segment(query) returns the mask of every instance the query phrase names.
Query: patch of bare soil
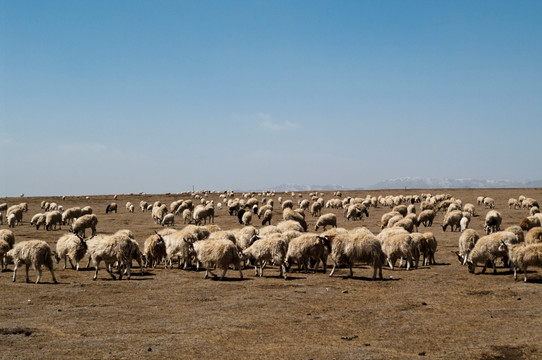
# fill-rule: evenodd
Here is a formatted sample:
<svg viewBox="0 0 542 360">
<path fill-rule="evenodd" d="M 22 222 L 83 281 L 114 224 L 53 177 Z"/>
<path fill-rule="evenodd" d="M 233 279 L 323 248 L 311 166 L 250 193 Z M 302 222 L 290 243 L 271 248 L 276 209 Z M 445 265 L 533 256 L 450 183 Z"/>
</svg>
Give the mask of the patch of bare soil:
<svg viewBox="0 0 542 360">
<path fill-rule="evenodd" d="M 92 281 L 93 269 L 86 269 L 86 256 L 81 263 L 83 270 L 63 269 L 63 262 L 54 266 L 59 285 L 52 284 L 50 274 L 44 270 L 42 284 L 24 283 L 24 270 L 19 272 L 15 284 L 11 280 L 13 265 L 0 278 L 0 359 L 57 358 L 122 359 L 129 358 L 211 358 L 226 356 L 231 358 L 340 359 L 542 359 L 542 295 L 542 270 L 535 268 L 529 269 L 529 282 L 514 281 L 511 273 L 500 264 L 496 275 L 490 270 L 472 275 L 455 258 L 460 232 L 442 231 L 443 212 L 439 212 L 432 227 L 419 230 L 433 232 L 438 240 L 437 264 L 407 271 L 404 267 L 393 271 L 384 267 L 384 281 L 371 281 L 372 270 L 362 263 L 354 268 L 354 278 L 347 278 L 348 269 L 340 267 L 332 278 L 321 272 L 297 272 L 294 266 L 287 281 L 279 277 L 279 268 L 272 266 L 266 268 L 263 278 L 255 277 L 253 269 L 244 269 L 242 281 L 237 271 L 228 271 L 226 281 L 204 280 L 202 271 L 165 269 L 163 263 L 155 269 L 134 269 L 131 280 L 112 281 L 102 266 L 97 281 Z M 37 230 L 28 224 L 32 215 L 39 212 L 41 200 L 54 201 L 67 207 L 90 205 L 99 218 L 98 233 L 110 233 L 126 228 L 133 232 L 142 247 L 145 238 L 163 227 L 154 224 L 149 213 L 137 209 L 140 200 L 169 202 L 189 196 L 171 195 L 121 195 L 118 200 L 118 213 L 105 214 L 106 205 L 114 200 L 109 196 L 54 198 L 9 198 L 4 200 L 10 205 L 25 201 L 30 205 L 23 224 L 14 229 L 17 242 L 32 239 L 45 239 L 52 247 L 68 227 L 55 231 Z M 475 203 L 478 195 L 492 196 L 496 201 L 496 209 L 503 214 L 502 228 L 519 223 L 528 213 L 527 209 L 516 210 L 507 208 L 508 198 L 523 195 L 542 200 L 542 189 L 509 189 L 465 190 L 356 191 L 343 192 L 343 196 L 389 195 L 432 193 L 448 193 L 466 203 L 474 203 L 480 216 L 472 219 L 470 227 L 482 232 L 482 226 L 487 209 Z M 364 225 L 377 234 L 381 215 L 389 208 L 370 208 L 370 216 L 360 221 L 346 221 L 341 209 L 324 209 L 323 213 L 337 213 L 339 226 L 349 229 Z M 215 222 L 223 229 L 240 228 L 237 219 L 224 210 L 218 210 Z M 276 194 L 273 225 L 282 218 Z M 136 206 L 136 213 L 129 213 L 124 206 L 128 200 Z M 306 212 L 309 229 L 314 229 L 316 219 Z M 182 219 L 176 218 L 176 229 L 183 228 Z M 36 271 L 30 270 L 30 280 L 35 281 Z M 218 193 L 207 197 L 219 202 Z M 291 199 L 290 194 L 279 194 L 285 199 Z M 325 192 L 326 202 L 333 193 Z M 255 216 L 253 224 L 262 227 Z"/>
</svg>

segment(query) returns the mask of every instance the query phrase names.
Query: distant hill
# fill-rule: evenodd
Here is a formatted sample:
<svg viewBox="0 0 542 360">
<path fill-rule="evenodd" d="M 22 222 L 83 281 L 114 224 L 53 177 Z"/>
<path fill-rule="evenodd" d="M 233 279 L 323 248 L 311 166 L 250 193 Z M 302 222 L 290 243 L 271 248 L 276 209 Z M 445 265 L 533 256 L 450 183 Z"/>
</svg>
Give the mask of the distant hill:
<svg viewBox="0 0 542 360">
<path fill-rule="evenodd" d="M 420 189 L 457 188 L 529 188 L 542 187 L 542 180 L 526 181 L 525 182 L 506 180 L 465 179 L 454 179 L 446 178 L 440 179 L 436 178 L 404 177 L 402 178 L 390 179 L 381 181 L 366 188 L 367 190 L 386 189 L 405 189 L 403 188 Z"/>
</svg>

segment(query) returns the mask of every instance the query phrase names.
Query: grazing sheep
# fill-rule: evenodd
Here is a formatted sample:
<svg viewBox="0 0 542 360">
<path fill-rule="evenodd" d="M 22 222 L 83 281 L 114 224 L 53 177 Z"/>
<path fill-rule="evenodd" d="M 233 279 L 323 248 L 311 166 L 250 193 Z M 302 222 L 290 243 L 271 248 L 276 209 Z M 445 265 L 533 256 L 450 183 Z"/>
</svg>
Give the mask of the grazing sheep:
<svg viewBox="0 0 542 360">
<path fill-rule="evenodd" d="M 99 264 L 104 260 L 106 270 L 115 281 L 116 279 L 115 275 L 110 271 L 115 262 L 119 262 L 119 280 L 121 280 L 123 274 L 121 269 L 123 265 L 126 269 L 127 277 L 129 280 L 131 276 L 131 265 L 133 258 L 139 251 L 139 250 L 135 248 L 134 240 L 129 237 L 124 231 L 119 231 L 111 236 L 100 235 L 90 238 L 87 242 L 89 255 L 93 261 L 95 269 L 93 280 L 97 279 Z"/>
<path fill-rule="evenodd" d="M 455 252 L 461 264 L 466 265 L 469 254 L 472 250 L 478 240 L 479 240 L 480 236 L 477 231 L 472 229 L 468 229 L 463 232 L 459 238 L 459 252 Z"/>
<path fill-rule="evenodd" d="M 142 212 L 145 212 L 147 210 L 148 204 L 146 201 L 142 200 L 141 200 L 139 204 L 139 206 Z"/>
<path fill-rule="evenodd" d="M 531 207 L 530 211 L 529 209 L 529 214 L 532 216 L 536 215 L 534 214 L 538 214 L 540 213 L 540 209 L 538 207 L 534 206 L 535 207 Z"/>
<path fill-rule="evenodd" d="M 418 215 L 417 224 L 419 227 L 419 224 L 423 224 L 425 228 L 426 227 L 431 227 L 436 214 L 434 210 L 430 209 L 431 210 L 424 210 Z"/>
<path fill-rule="evenodd" d="M 26 282 L 29 282 L 29 278 L 28 273 L 30 266 L 33 266 L 38 272 L 36 283 L 40 282 L 42 273 L 41 266 L 44 265 L 51 273 L 53 281 L 56 285 L 57 281 L 53 269 L 52 253 L 50 247 L 45 241 L 37 240 L 29 240 L 27 241 L 19 242 L 10 250 L 6 253 L 6 260 L 13 261 L 14 265 L 13 274 L 13 282 L 16 282 L 16 272 L 21 265 L 25 264 L 26 276 Z"/>
<path fill-rule="evenodd" d="M 460 223 L 461 219 L 463 216 L 462 211 L 458 210 L 453 210 L 445 215 L 444 220 L 442 226 L 443 231 L 446 231 L 447 226 L 450 226 L 452 233 L 454 230 L 454 226 L 456 231 L 460 229 Z"/>
<path fill-rule="evenodd" d="M 499 231 L 482 237 L 475 243 L 473 248 L 470 252 L 467 261 L 470 274 L 471 273 L 475 273 L 475 270 L 478 263 L 483 263 L 484 265 L 482 273 L 485 273 L 488 261 L 491 263 L 495 273 L 497 273 L 495 262 L 496 258 L 507 256 L 507 250 L 498 249 L 503 241 L 510 243 L 517 243 L 518 241 L 517 236 L 510 232 Z"/>
<path fill-rule="evenodd" d="M 15 205 L 11 207 L 10 207 L 6 213 L 7 218 L 9 227 L 13 227 L 16 225 L 20 225 L 22 224 L 24 209 L 19 205 Z M 12 219 L 10 223 L 10 218 Z"/>
<path fill-rule="evenodd" d="M 282 202 L 281 207 L 283 211 L 287 208 L 293 209 L 293 207 L 294 205 L 292 200 L 286 200 Z"/>
<path fill-rule="evenodd" d="M 73 221 L 81 216 L 81 208 L 77 207 L 73 207 L 65 210 L 62 214 L 62 221 L 63 225 L 67 225 L 72 223 Z"/>
<path fill-rule="evenodd" d="M 482 205 L 484 202 L 485 197 L 484 196 L 481 196 L 477 197 L 477 203 L 478 205 Z"/>
<path fill-rule="evenodd" d="M 277 226 L 273 225 L 267 225 L 269 226 L 262 227 L 259 231 L 258 235 L 261 237 L 264 237 L 273 234 L 277 233 L 281 233 L 281 232 Z"/>
<path fill-rule="evenodd" d="M 61 229 L 62 219 L 62 213 L 59 211 L 55 210 L 46 213 L 46 220 L 45 227 L 47 231 L 56 229 L 57 225 L 59 230 Z"/>
<path fill-rule="evenodd" d="M 463 206 L 463 211 L 465 212 L 469 212 L 471 215 L 471 217 L 475 217 L 478 216 L 475 211 L 475 206 L 473 204 L 469 203 L 468 203 Z"/>
<path fill-rule="evenodd" d="M 336 229 L 337 225 L 337 220 L 336 215 L 332 213 L 328 213 L 328 214 L 321 215 L 318 219 L 315 226 L 315 231 L 319 231 L 317 230 L 321 227 L 323 227 L 324 232 L 325 231 L 327 226 L 335 227 Z"/>
<path fill-rule="evenodd" d="M 271 222 L 273 214 L 272 209 L 267 209 L 269 210 L 266 210 L 263 216 L 262 222 L 262 226 L 265 226 L 266 222 L 269 225 L 271 225 Z"/>
<path fill-rule="evenodd" d="M 153 219 L 155 224 L 161 224 L 164 217 L 168 214 L 168 210 L 167 205 L 163 204 L 158 206 L 153 206 L 151 213 L 151 215 Z"/>
<path fill-rule="evenodd" d="M 485 197 L 483 201 L 485 208 L 489 208 L 491 209 L 495 208 L 495 201 L 494 199 L 489 197 Z"/>
<path fill-rule="evenodd" d="M 303 232 L 305 231 L 300 223 L 296 221 L 290 220 L 286 221 L 278 222 L 277 226 L 282 233 L 284 233 L 288 231 L 294 231 Z"/>
<path fill-rule="evenodd" d="M 513 267 L 514 275 L 514 280 L 517 280 L 517 270 L 519 269 L 523 271 L 524 275 L 524 282 L 527 282 L 526 270 L 530 266 L 542 267 L 542 243 L 529 244 L 507 244 L 506 242 L 502 242 L 498 250 L 507 251 Z"/>
<path fill-rule="evenodd" d="M 81 211 L 80 216 L 87 215 L 89 215 L 93 213 L 93 209 L 89 206 L 84 206 L 86 207 L 81 208 Z"/>
<path fill-rule="evenodd" d="M 515 208 L 513 209 L 519 209 L 521 206 L 518 201 L 517 199 L 511 198 L 508 201 L 508 203 L 509 209 Z"/>
<path fill-rule="evenodd" d="M 430 265 L 435 265 L 436 263 L 435 258 L 434 256 L 437 250 L 438 243 L 433 233 L 429 232 L 427 232 L 423 234 L 423 235 L 426 241 L 427 247 L 427 252 L 426 256 L 424 253 L 423 266 Z"/>
<path fill-rule="evenodd" d="M 188 242 L 193 251 L 196 255 L 197 259 L 202 263 L 206 270 L 204 278 L 207 279 L 210 273 L 214 278 L 216 275 L 212 273 L 210 269 L 214 266 L 223 270 L 220 280 L 223 280 L 226 273 L 230 265 L 232 265 L 239 269 L 240 276 L 241 280 L 243 277 L 236 245 L 229 240 L 225 239 L 219 239 L 215 240 L 206 240 L 193 242 Z"/>
<path fill-rule="evenodd" d="M 1 203 L 0 206 L 0 211 L 7 211 L 8 207 L 7 203 Z"/>
<path fill-rule="evenodd" d="M 191 224 L 192 220 L 192 212 L 189 208 L 185 208 L 182 213 L 183 223 L 186 224 L 186 223 Z"/>
<path fill-rule="evenodd" d="M 417 225 L 416 227 L 417 221 L 416 214 L 410 214 L 406 217 L 401 219 L 394 223 L 393 227 L 401 227 L 408 231 L 410 233 L 417 229 Z"/>
<path fill-rule="evenodd" d="M 398 258 L 406 258 L 407 262 L 406 271 L 410 270 L 410 268 L 413 262 L 414 255 L 415 245 L 412 240 L 412 237 L 408 234 L 399 234 L 386 237 L 382 243 L 382 252 L 386 255 L 388 264 L 393 271 L 394 265 Z"/>
<path fill-rule="evenodd" d="M 252 218 L 252 212 L 248 211 L 244 211 L 244 212 L 241 219 L 241 223 L 245 226 L 246 226 L 250 225 Z"/>
<path fill-rule="evenodd" d="M 528 244 L 542 243 L 542 227 L 534 227 L 529 230 L 525 236 L 525 243 Z"/>
<path fill-rule="evenodd" d="M 522 219 L 519 226 L 520 226 L 522 230 L 527 231 L 535 227 L 540 227 L 541 225 L 540 219 L 537 216 L 533 215 Z"/>
<path fill-rule="evenodd" d="M 72 223 L 70 231 L 74 233 L 79 235 L 84 238 L 85 236 L 85 231 L 87 228 L 91 228 L 93 237 L 96 233 L 96 226 L 98 222 L 97 216 L 93 214 L 87 214 L 89 215 L 84 215 L 78 218 Z"/>
<path fill-rule="evenodd" d="M 395 211 L 391 211 L 382 215 L 381 220 L 381 229 L 383 229 L 388 226 L 389 222 L 390 219 L 395 218 L 398 216 L 402 216 L 401 214 Z"/>
<path fill-rule="evenodd" d="M 465 216 L 463 216 L 460 221 L 460 226 L 461 232 L 464 232 L 468 227 L 470 222 L 470 218 Z"/>
<path fill-rule="evenodd" d="M 262 239 L 261 237 L 255 235 L 251 241 L 251 245 L 242 252 L 244 256 L 255 261 L 255 266 L 256 276 L 263 277 L 263 269 L 267 263 L 272 262 L 280 267 L 280 276 L 287 278 L 285 265 L 286 255 L 288 248 L 288 242 L 282 234 L 273 234 Z"/>
<path fill-rule="evenodd" d="M 524 242 L 525 240 L 525 236 L 523 230 L 517 225 L 513 225 L 503 230 L 505 231 L 514 233 L 516 235 L 518 239 L 518 243 Z"/>
<path fill-rule="evenodd" d="M 314 202 L 311 206 L 310 210 L 311 214 L 313 217 L 320 216 L 321 214 L 322 207 L 322 203 L 320 202 Z"/>
<path fill-rule="evenodd" d="M 31 219 L 30 224 L 31 225 L 35 226 L 37 223 L 39 219 L 39 218 L 43 216 L 43 213 L 39 213 L 35 214 Z"/>
<path fill-rule="evenodd" d="M 16 217 L 16 215 L 12 213 L 7 216 L 7 224 L 9 228 L 14 228 L 17 222 Z"/>
<path fill-rule="evenodd" d="M 391 210 L 400 213 L 404 218 L 407 215 L 408 211 L 408 209 L 406 205 L 397 205 Z"/>
<path fill-rule="evenodd" d="M 373 266 L 373 274 L 372 279 L 375 281 L 378 269 L 380 279 L 383 279 L 382 272 L 382 268 L 385 258 L 380 241 L 374 236 L 366 234 L 360 234 L 354 235 L 347 233 L 340 233 L 330 239 L 331 247 L 331 257 L 334 264 L 329 276 L 333 275 L 338 264 L 347 264 L 350 269 L 350 273 L 349 277 L 353 277 L 353 272 L 352 268 L 355 262 L 360 262 L 367 263 Z"/>
<path fill-rule="evenodd" d="M 538 207 L 539 209 L 539 205 L 538 203 L 535 199 L 531 198 L 527 198 L 522 202 L 522 206 L 527 208 L 530 209 L 533 207 Z"/>
<path fill-rule="evenodd" d="M 486 234 L 489 234 L 494 232 L 501 231 L 500 226 L 502 222 L 502 215 L 498 212 L 494 210 L 490 210 L 486 215 L 485 219 L 484 228 L 486 232 Z"/>
<path fill-rule="evenodd" d="M 15 241 L 15 237 L 14 233 L 11 230 L 7 229 L 1 229 L 0 232 L 0 240 L 2 240 L 6 242 L 9 246 L 9 249 L 13 248 Z"/>
<path fill-rule="evenodd" d="M 303 216 L 289 208 L 285 208 L 283 212 L 283 220 L 286 221 L 290 220 L 297 221 L 302 227 L 304 232 L 308 231 L 307 230 L 307 224 Z"/>
<path fill-rule="evenodd" d="M 149 268 L 155 268 L 158 263 L 167 256 L 165 240 L 160 234 L 156 233 L 150 236 L 145 240 L 144 247 L 143 255 L 145 259 L 145 267 Z"/>
<path fill-rule="evenodd" d="M 9 245 L 5 240 L 1 239 L 0 240 L 0 272 L 2 272 L 6 270 L 7 268 L 7 261 L 4 261 L 4 259 L 8 251 L 10 250 L 10 246 Z"/>
<path fill-rule="evenodd" d="M 57 264 L 64 257 L 64 270 L 67 266 L 67 261 L 68 259 L 73 270 L 74 269 L 79 270 L 79 263 L 86 253 L 88 246 L 83 238 L 75 234 L 68 233 L 59 238 L 56 244 L 56 250 Z M 77 264 L 74 267 L 72 260 Z"/>
<path fill-rule="evenodd" d="M 198 236 L 194 230 L 185 228 L 184 229 L 167 234 L 160 234 L 164 238 L 166 249 L 166 265 L 172 268 L 172 259 L 177 256 L 179 259 L 179 268 L 187 269 L 187 268 L 191 263 L 190 249 L 189 242 L 193 242 L 198 241 Z"/>
<path fill-rule="evenodd" d="M 298 270 L 303 265 L 306 273 L 308 270 L 308 262 L 311 257 L 316 260 L 314 271 L 317 272 L 319 263 L 321 260 L 323 264 L 323 272 L 326 273 L 328 255 L 331 251 L 331 247 L 328 238 L 313 234 L 307 233 L 294 238 L 289 242 L 288 249 L 286 256 L 286 260 L 289 268 L 294 261 L 298 264 Z"/>
<path fill-rule="evenodd" d="M 173 226 L 175 225 L 175 221 L 174 214 L 170 213 L 164 216 L 162 220 L 161 225 L 164 226 L 168 225 L 169 226 Z"/>
<path fill-rule="evenodd" d="M 258 209 L 258 211 L 257 215 L 260 220 L 261 218 L 267 210 L 273 210 L 273 207 L 269 205 L 264 205 Z"/>
</svg>

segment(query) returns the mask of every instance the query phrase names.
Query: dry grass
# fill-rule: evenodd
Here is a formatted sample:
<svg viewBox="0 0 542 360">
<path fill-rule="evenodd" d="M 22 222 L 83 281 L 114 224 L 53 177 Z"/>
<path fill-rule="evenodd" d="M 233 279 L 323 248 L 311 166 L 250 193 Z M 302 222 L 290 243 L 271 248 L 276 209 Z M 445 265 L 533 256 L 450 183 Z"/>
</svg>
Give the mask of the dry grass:
<svg viewBox="0 0 542 360">
<path fill-rule="evenodd" d="M 44 272 L 41 285 L 23 283 L 24 271 L 20 272 L 16 284 L 11 282 L 12 270 L 0 274 L 0 357 L 5 359 L 50 358 L 212 358 L 222 355 L 230 358 L 339 359 L 466 359 L 542 359 L 542 320 L 540 316 L 542 305 L 542 269 L 529 269 L 529 283 L 515 281 L 507 270 L 499 266 L 497 275 L 487 274 L 473 275 L 460 265 L 452 251 L 456 250 L 459 233 L 443 232 L 440 226 L 443 216 L 439 212 L 432 228 L 420 229 L 434 232 L 439 244 L 436 259 L 438 264 L 408 271 L 384 269 L 385 281 L 369 281 L 373 271 L 365 266 L 355 267 L 353 279 L 343 278 L 349 270 L 340 268 L 332 279 L 324 273 L 291 273 L 288 281 L 279 278 L 277 268 L 267 269 L 264 279 L 255 277 L 252 268 L 244 271 L 245 279 L 240 282 L 238 272 L 228 271 L 226 281 L 203 280 L 203 272 L 164 269 L 163 265 L 140 274 L 137 268 L 131 280 L 112 281 L 101 266 L 98 281 L 92 281 L 93 271 L 84 269 L 86 258 L 82 260 L 83 270 L 78 272 L 55 265 L 59 285 L 50 284 L 50 274 Z M 137 207 L 140 200 L 170 202 L 180 197 L 175 195 L 122 196 L 116 201 L 119 205 L 118 214 L 105 214 L 105 208 L 113 196 L 96 196 L 87 201 L 83 198 L 51 199 L 65 207 L 91 205 L 99 218 L 98 233 L 111 233 L 124 227 L 132 230 L 140 244 L 160 226 L 154 225 L 149 213 L 128 213 L 123 205 L 129 200 Z M 480 231 L 486 210 L 476 204 L 476 197 L 483 194 L 495 198 L 497 210 L 503 213 L 503 228 L 517 223 L 528 214 L 528 210 L 508 210 L 507 200 L 522 194 L 542 200 L 542 189 L 497 189 L 493 190 L 449 190 L 445 192 L 475 205 L 481 216 L 473 219 L 470 227 Z M 37 231 L 27 223 L 33 214 L 41 211 L 38 204 L 46 198 L 5 199 L 10 205 L 24 201 L 30 203 L 24 226 L 15 227 L 16 240 L 43 239 L 53 246 L 64 231 Z M 388 208 L 370 209 L 370 218 L 348 223 L 342 216 L 342 210 L 323 210 L 337 214 L 339 226 L 349 228 L 364 225 L 376 233 L 381 216 Z M 225 230 L 241 226 L 224 209 L 217 212 L 216 222 Z M 406 193 L 401 191 L 344 192 L 356 196 Z M 281 218 L 276 198 L 273 225 Z M 316 221 L 307 211 L 308 228 L 313 229 Z M 406 194 L 443 193 L 442 191 L 407 191 Z M 183 228 L 182 220 L 178 219 L 177 228 Z M 333 194 L 325 193 L 326 201 Z M 31 281 L 36 273 L 31 271 Z"/>
</svg>

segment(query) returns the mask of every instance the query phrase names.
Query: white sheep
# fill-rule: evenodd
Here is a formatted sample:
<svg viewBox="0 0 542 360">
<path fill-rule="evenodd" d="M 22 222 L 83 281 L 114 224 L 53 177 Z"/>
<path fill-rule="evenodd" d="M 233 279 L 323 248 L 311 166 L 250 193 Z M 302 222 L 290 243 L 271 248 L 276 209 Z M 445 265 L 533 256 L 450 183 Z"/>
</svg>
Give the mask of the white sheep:
<svg viewBox="0 0 542 360">
<path fill-rule="evenodd" d="M 467 260 L 469 272 L 474 273 L 478 263 L 483 263 L 484 265 L 482 273 L 485 273 L 488 261 L 491 263 L 495 273 L 497 273 L 495 262 L 496 258 L 507 256 L 507 251 L 499 248 L 503 241 L 510 243 L 517 243 L 518 241 L 517 236 L 513 233 L 509 232 L 499 231 L 482 237 L 478 240 L 469 254 Z"/>
<path fill-rule="evenodd" d="M 109 204 L 108 204 L 105 211 L 106 214 L 114 212 L 117 213 L 117 207 L 118 207 L 117 203 L 113 202 Z"/>
<path fill-rule="evenodd" d="M 470 218 L 469 217 L 463 216 L 460 221 L 460 231 L 463 232 L 468 228 L 470 222 Z"/>
<path fill-rule="evenodd" d="M 442 228 L 444 232 L 449 225 L 453 233 L 455 226 L 455 230 L 460 230 L 460 223 L 461 219 L 463 216 L 462 211 L 458 210 L 454 210 L 444 215 L 444 220 L 442 224 Z"/>
<path fill-rule="evenodd" d="M 321 215 L 321 211 L 323 206 L 321 202 L 315 202 L 313 203 L 312 204 L 310 210 L 313 217 L 319 216 Z"/>
<path fill-rule="evenodd" d="M 489 197 L 485 197 L 483 201 L 485 208 L 489 208 L 491 209 L 495 208 L 495 200 L 493 198 Z"/>
<path fill-rule="evenodd" d="M 183 223 L 186 224 L 191 224 L 192 220 L 192 212 L 189 208 L 185 208 L 182 213 Z"/>
<path fill-rule="evenodd" d="M 56 252 L 57 264 L 64 257 L 64 270 L 67 266 L 67 261 L 68 259 L 72 268 L 78 271 L 80 267 L 79 263 L 86 253 L 88 247 L 85 240 L 81 237 L 76 234 L 68 233 L 59 238 L 56 244 Z M 72 260 L 76 263 L 76 266 L 74 267 Z"/>
<path fill-rule="evenodd" d="M 525 235 L 525 243 L 528 244 L 542 243 L 542 227 L 532 227 Z"/>
<path fill-rule="evenodd" d="M 423 223 L 424 227 L 431 227 L 436 214 L 434 210 L 431 209 L 427 210 L 422 210 L 418 216 L 417 222 L 417 226 L 418 226 Z"/>
<path fill-rule="evenodd" d="M 169 226 L 173 226 L 175 225 L 175 221 L 174 214 L 170 213 L 164 216 L 162 220 L 161 225 L 164 226 L 168 225 Z"/>
<path fill-rule="evenodd" d="M 303 232 L 305 231 L 300 223 L 296 221 L 290 220 L 286 221 L 278 222 L 277 226 L 282 233 L 289 231 L 294 231 Z"/>
<path fill-rule="evenodd" d="M 485 219 L 484 228 L 486 232 L 486 234 L 491 234 L 489 233 L 500 231 L 500 226 L 502 222 L 502 215 L 498 212 L 494 210 L 490 210 L 486 215 Z"/>
<path fill-rule="evenodd" d="M 256 276 L 263 277 L 263 269 L 267 263 L 273 263 L 279 266 L 280 270 L 280 276 L 287 278 L 285 265 L 286 255 L 288 248 L 288 243 L 283 234 L 273 234 L 261 239 L 258 235 L 252 237 L 250 246 L 242 252 L 244 256 L 254 260 L 255 262 L 255 266 Z"/>
<path fill-rule="evenodd" d="M 16 217 L 16 215 L 12 213 L 7 216 L 7 224 L 9 228 L 14 228 L 17 222 Z"/>
<path fill-rule="evenodd" d="M 302 227 L 305 232 L 307 231 L 307 224 L 303 216 L 290 208 L 285 208 L 283 211 L 283 220 L 285 221 L 292 220 L 298 222 Z"/>
<path fill-rule="evenodd" d="M 383 279 L 382 272 L 382 268 L 385 258 L 380 241 L 374 235 L 364 234 L 353 235 L 349 233 L 338 233 L 335 237 L 330 239 L 331 247 L 331 257 L 334 264 L 329 276 L 333 276 L 337 266 L 343 263 L 348 265 L 350 269 L 350 277 L 354 277 L 352 268 L 355 262 L 360 262 L 368 263 L 373 266 L 373 275 L 372 279 L 375 281 L 378 269 L 380 279 Z"/>
<path fill-rule="evenodd" d="M 522 230 L 527 231 L 534 227 L 539 227 L 541 226 L 541 222 L 539 218 L 535 215 L 526 217 L 527 218 L 522 219 L 520 223 L 520 228 L 521 226 Z"/>
<path fill-rule="evenodd" d="M 65 225 L 71 224 L 74 220 L 81 216 L 81 208 L 77 207 L 73 207 L 65 210 L 62 214 L 62 223 Z"/>
<path fill-rule="evenodd" d="M 250 224 L 252 220 L 252 212 L 250 211 L 245 211 L 242 216 L 241 220 L 243 225 L 247 226 L 250 225 Z"/>
<path fill-rule="evenodd" d="M 218 239 L 216 240 L 205 240 L 193 242 L 188 242 L 196 255 L 197 259 L 202 263 L 206 270 L 204 278 L 208 278 L 209 274 L 216 276 L 210 269 L 215 266 L 218 268 L 223 270 L 220 280 L 222 281 L 230 265 L 232 265 L 239 269 L 240 277 L 242 280 L 243 276 L 241 268 L 239 256 L 236 245 L 229 240 L 225 239 Z"/>
<path fill-rule="evenodd" d="M 145 267 L 155 268 L 158 263 L 167 256 L 165 240 L 159 233 L 155 233 L 147 238 L 145 241 L 143 254 L 145 259 Z"/>
<path fill-rule="evenodd" d="M 480 236 L 477 231 L 472 229 L 468 229 L 463 232 L 459 238 L 459 252 L 456 253 L 461 264 L 466 265 L 469 254 L 472 250 L 478 240 L 479 240 Z"/>
<path fill-rule="evenodd" d="M 57 281 L 53 269 L 52 252 L 49 246 L 45 241 L 39 240 L 30 240 L 24 241 L 15 244 L 13 248 L 6 253 L 6 260 L 13 261 L 14 265 L 13 274 L 13 282 L 16 282 L 16 272 L 21 265 L 25 264 L 26 276 L 26 282 L 29 282 L 29 278 L 28 273 L 30 266 L 33 266 L 38 272 L 36 283 L 40 282 L 42 273 L 41 266 L 44 265 L 51 273 L 53 281 L 56 285 Z"/>
<path fill-rule="evenodd" d="M 96 235 L 96 226 L 98 222 L 97 216 L 93 214 L 87 214 L 89 215 L 84 215 L 78 218 L 72 223 L 70 231 L 83 237 L 85 236 L 85 230 L 90 227 L 92 231 L 92 235 Z"/>
<path fill-rule="evenodd" d="M 531 245 L 523 244 L 507 244 L 506 242 L 502 242 L 499 250 L 506 251 L 512 264 L 514 273 L 514 280 L 517 280 L 517 270 L 519 269 L 523 271 L 524 275 L 524 282 L 527 282 L 527 278 L 526 274 L 528 266 L 542 267 L 542 243 L 530 244 Z"/>
<path fill-rule="evenodd" d="M 399 234 L 386 237 L 382 243 L 382 252 L 386 255 L 388 264 L 393 271 L 395 262 L 399 258 L 406 258 L 407 262 L 406 270 L 409 271 L 413 261 L 415 245 L 410 234 L 406 233 L 407 234 Z"/>
<path fill-rule="evenodd" d="M 263 215 L 262 224 L 262 226 L 265 226 L 266 223 L 268 223 L 268 225 L 271 225 L 271 221 L 273 216 L 273 212 L 272 209 L 267 209 Z"/>
<path fill-rule="evenodd" d="M 318 219 L 315 225 L 315 231 L 319 231 L 318 230 L 321 226 L 325 232 L 327 226 L 335 227 L 336 229 L 337 225 L 337 219 L 336 215 L 332 213 L 328 213 L 328 214 L 321 215 Z"/>
<path fill-rule="evenodd" d="M 93 261 L 95 269 L 93 280 L 97 279 L 99 265 L 103 260 L 106 266 L 106 270 L 115 281 L 115 276 L 110 270 L 115 262 L 119 262 L 119 280 L 122 280 L 122 272 L 121 268 L 123 265 L 126 269 L 127 277 L 129 280 L 131 276 L 131 265 L 133 258 L 139 251 L 139 249 L 135 248 L 134 240 L 123 231 L 119 231 L 111 236 L 104 235 L 100 235 L 90 238 L 87 242 L 89 255 Z"/>
<path fill-rule="evenodd" d="M 286 261 L 290 267 L 293 262 L 297 262 L 299 270 L 303 264 L 306 273 L 308 270 L 308 262 L 311 257 L 316 260 L 314 271 L 317 272 L 320 260 L 322 261 L 324 274 L 326 272 L 327 264 L 327 257 L 331 250 L 329 239 L 315 234 L 306 233 L 289 240 L 288 249 L 286 256 Z"/>
<path fill-rule="evenodd" d="M 59 210 L 55 210 L 46 213 L 46 220 L 45 227 L 47 231 L 56 229 L 58 225 L 58 227 L 59 231 L 61 229 L 62 219 L 62 214 Z"/>
</svg>

